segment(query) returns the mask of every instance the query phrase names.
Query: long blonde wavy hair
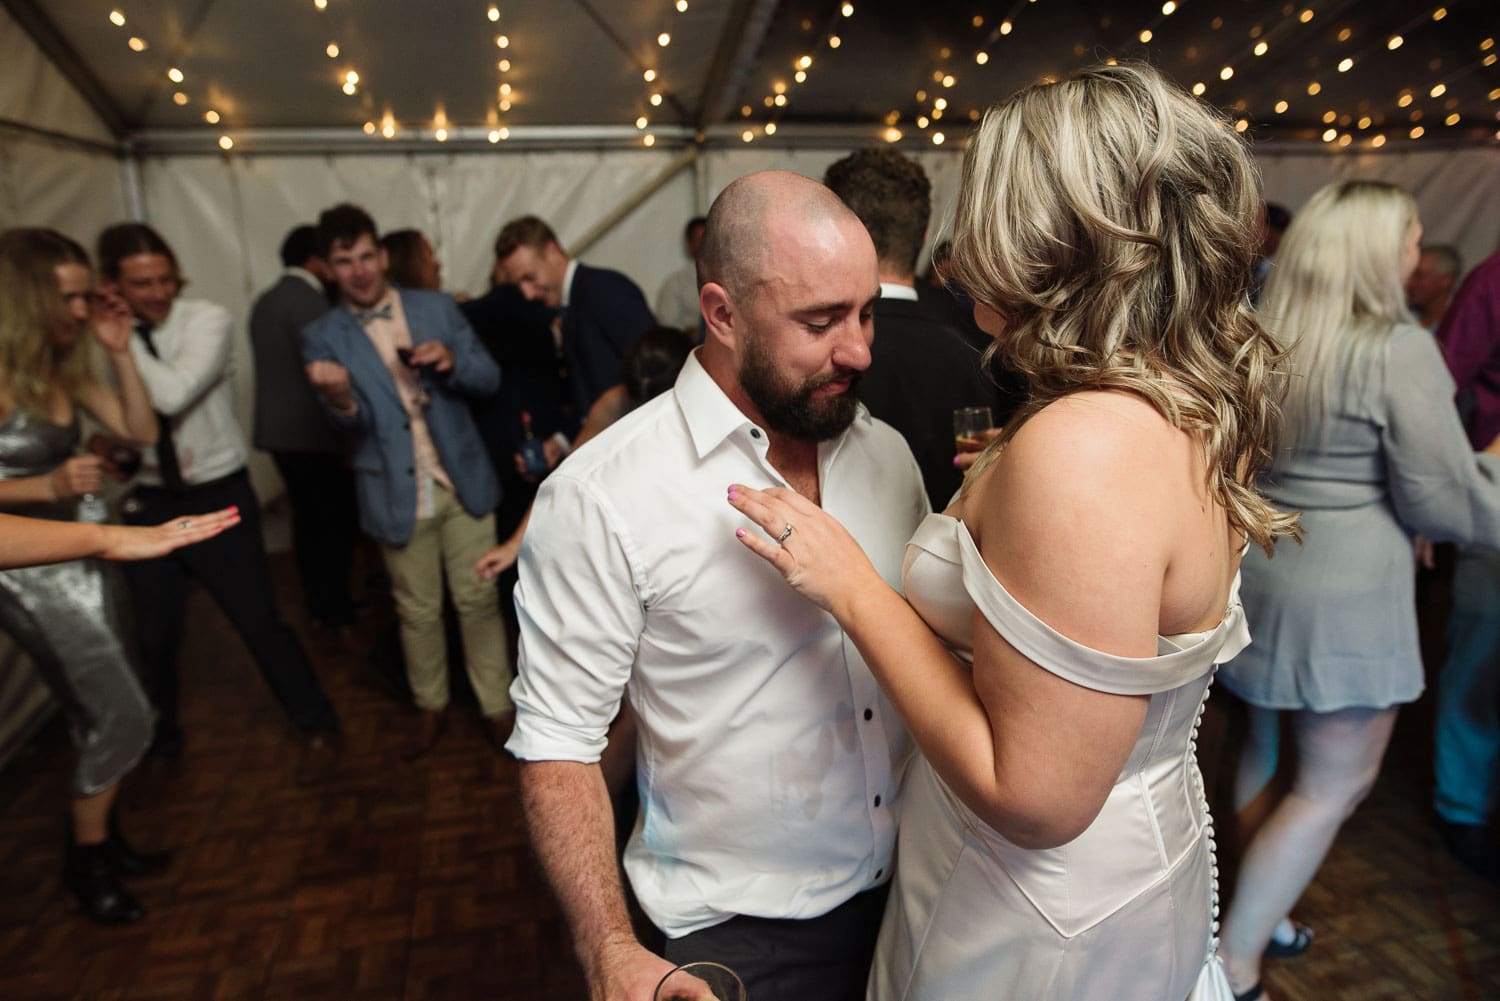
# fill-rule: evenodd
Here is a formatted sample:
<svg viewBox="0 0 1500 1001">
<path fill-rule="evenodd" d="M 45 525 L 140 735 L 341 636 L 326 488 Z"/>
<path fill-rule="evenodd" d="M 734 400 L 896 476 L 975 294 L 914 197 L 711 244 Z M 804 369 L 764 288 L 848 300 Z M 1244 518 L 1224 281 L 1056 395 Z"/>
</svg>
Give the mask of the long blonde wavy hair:
<svg viewBox="0 0 1500 1001">
<path fill-rule="evenodd" d="M 1327 429 L 1328 401 L 1337 381 L 1363 369 L 1361 358 L 1386 343 L 1397 324 L 1412 322 L 1404 293 L 1403 253 L 1408 234 L 1418 215 L 1413 197 L 1399 187 L 1379 181 L 1354 180 L 1333 183 L 1319 190 L 1295 216 L 1278 249 L 1260 304 L 1261 319 L 1289 352 L 1291 375 L 1284 413 L 1282 443 L 1288 450 L 1316 439 Z"/>
<path fill-rule="evenodd" d="M 9 391 L 16 406 L 40 417 L 47 417 L 56 391 L 61 390 L 72 400 L 93 375 L 93 361 L 87 340 L 68 345 L 58 343 L 57 333 L 72 322 L 58 287 L 57 266 L 72 263 L 89 267 L 89 256 L 76 242 L 53 230 L 38 228 L 16 228 L 0 233 L 0 381 Z"/>
<path fill-rule="evenodd" d="M 1059 82 L 1032 86 L 987 112 L 965 157 L 948 271 L 975 301 L 998 312 L 1006 327 L 985 358 L 998 351 L 1027 384 L 1027 401 L 972 469 L 966 487 L 1028 418 L 1061 397 L 1084 390 L 1121 389 L 1144 397 L 1175 427 L 1199 436 L 1205 453 L 1209 491 L 1236 526 L 1269 552 L 1278 536 L 1297 534 L 1297 516 L 1276 510 L 1255 489 L 1255 477 L 1269 462 L 1278 425 L 1283 350 L 1261 327 L 1247 304 L 1261 192 L 1259 178 L 1238 136 L 1223 120 L 1144 65 L 1086 68 Z"/>
</svg>

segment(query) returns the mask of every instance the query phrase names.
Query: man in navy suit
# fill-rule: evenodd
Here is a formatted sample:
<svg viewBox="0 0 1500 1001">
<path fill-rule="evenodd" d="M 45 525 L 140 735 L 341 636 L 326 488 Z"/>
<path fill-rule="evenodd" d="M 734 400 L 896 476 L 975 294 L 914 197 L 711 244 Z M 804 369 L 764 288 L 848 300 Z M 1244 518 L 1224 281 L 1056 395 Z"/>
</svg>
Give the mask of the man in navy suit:
<svg viewBox="0 0 1500 1001">
<path fill-rule="evenodd" d="M 395 288 L 386 280 L 387 255 L 379 246 L 374 221 L 362 210 L 346 203 L 323 212 L 319 221 L 320 242 L 341 297 L 341 305 L 305 328 L 303 350 L 308 375 L 334 421 L 354 437 L 353 459 L 362 529 L 379 543 L 393 585 L 408 676 L 421 721 L 408 758 L 428 752 L 440 734 L 449 697 L 442 605 L 444 572 L 458 614 L 468 675 L 496 748 L 502 746 L 513 724 L 507 643 L 493 586 L 478 579 L 473 566 L 493 543 L 498 484 L 466 399 L 495 393 L 501 375 L 450 297 L 441 293 Z"/>
<path fill-rule="evenodd" d="M 496 280 L 518 286 L 525 298 L 563 310 L 560 333 L 575 421 L 581 421 L 597 398 L 607 390 L 622 382 L 621 357 L 644 332 L 657 324 L 639 287 L 625 275 L 609 270 L 590 267 L 570 258 L 561 248 L 550 226 L 533 215 L 507 222 L 496 239 Z"/>
</svg>

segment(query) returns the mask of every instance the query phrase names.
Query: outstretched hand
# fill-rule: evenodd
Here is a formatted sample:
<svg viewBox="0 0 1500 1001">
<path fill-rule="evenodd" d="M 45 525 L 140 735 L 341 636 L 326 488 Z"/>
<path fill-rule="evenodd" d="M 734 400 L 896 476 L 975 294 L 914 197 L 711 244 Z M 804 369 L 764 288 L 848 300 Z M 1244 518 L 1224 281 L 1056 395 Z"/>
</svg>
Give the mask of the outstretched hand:
<svg viewBox="0 0 1500 1001">
<path fill-rule="evenodd" d="M 236 506 L 205 514 L 178 518 L 154 527 L 105 525 L 105 544 L 99 555 L 110 560 L 142 560 L 163 556 L 179 548 L 206 540 L 238 524 L 242 518 Z"/>
<path fill-rule="evenodd" d="M 757 527 L 738 529 L 736 535 L 745 546 L 776 568 L 793 588 L 813 603 L 839 617 L 847 599 L 871 583 L 878 584 L 881 579 L 859 544 L 837 520 L 797 492 L 780 487 L 760 490 L 737 484 L 729 487 L 728 502 L 753 522 Z"/>
</svg>

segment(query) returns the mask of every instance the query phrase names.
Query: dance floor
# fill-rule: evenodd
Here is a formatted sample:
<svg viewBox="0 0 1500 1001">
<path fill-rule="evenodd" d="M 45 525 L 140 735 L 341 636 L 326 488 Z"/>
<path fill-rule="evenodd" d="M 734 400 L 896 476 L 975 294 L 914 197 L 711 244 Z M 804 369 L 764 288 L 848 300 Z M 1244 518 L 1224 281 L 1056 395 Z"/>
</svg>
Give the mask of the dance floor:
<svg viewBox="0 0 1500 1001">
<path fill-rule="evenodd" d="M 144 767 L 124 794 L 126 827 L 144 847 L 171 846 L 178 854 L 169 874 L 133 884 L 151 913 L 139 926 L 106 930 L 79 916 L 58 881 L 70 753 L 64 728 L 55 721 L 0 776 L 0 995 L 5 1001 L 175 999 L 407 999 L 411 1001 L 581 999 L 586 996 L 560 917 L 529 855 L 518 801 L 516 765 L 487 746 L 470 711 L 457 712 L 444 739 L 426 760 L 404 765 L 399 754 L 412 719 L 356 656 L 313 647 L 320 674 L 343 716 L 345 740 L 335 772 L 320 785 L 298 785 L 300 750 L 227 624 L 202 593 L 194 594 L 183 660 L 187 751 L 175 768 Z M 1268 966 L 1268 985 L 1280 1000 L 1500 999 L 1500 892 L 1447 859 L 1428 823 L 1430 714 L 1426 699 L 1405 713 L 1379 786 L 1345 830 L 1297 914 L 1318 932 L 1308 955 Z M 274 560 L 284 599 L 296 593 L 288 559 Z"/>
</svg>

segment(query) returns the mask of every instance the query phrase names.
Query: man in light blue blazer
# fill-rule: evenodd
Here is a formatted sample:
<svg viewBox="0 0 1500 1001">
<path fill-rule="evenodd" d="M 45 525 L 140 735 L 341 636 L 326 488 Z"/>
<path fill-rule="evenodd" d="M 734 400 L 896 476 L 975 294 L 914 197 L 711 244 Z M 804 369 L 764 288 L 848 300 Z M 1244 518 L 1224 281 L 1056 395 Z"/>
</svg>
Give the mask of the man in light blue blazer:
<svg viewBox="0 0 1500 1001">
<path fill-rule="evenodd" d="M 499 499 L 499 484 L 465 399 L 494 394 L 501 374 L 448 295 L 390 286 L 373 219 L 347 203 L 325 211 L 319 219 L 320 241 L 341 296 L 341 305 L 304 329 L 303 350 L 307 371 L 333 421 L 354 437 L 353 459 L 362 529 L 379 543 L 392 582 L 408 676 L 421 719 L 408 759 L 427 753 L 441 733 L 449 697 L 442 601 L 444 572 L 459 616 L 467 671 L 496 747 L 502 746 L 513 724 L 508 650 L 494 587 L 476 575 L 474 565 L 494 541 L 493 512 Z"/>
</svg>

